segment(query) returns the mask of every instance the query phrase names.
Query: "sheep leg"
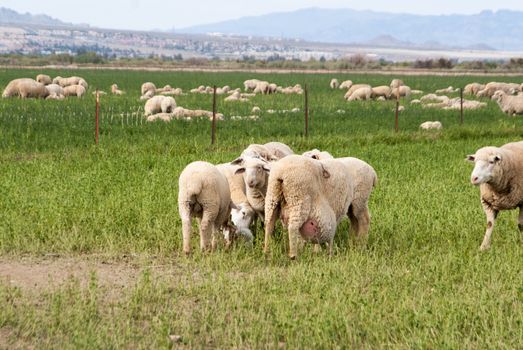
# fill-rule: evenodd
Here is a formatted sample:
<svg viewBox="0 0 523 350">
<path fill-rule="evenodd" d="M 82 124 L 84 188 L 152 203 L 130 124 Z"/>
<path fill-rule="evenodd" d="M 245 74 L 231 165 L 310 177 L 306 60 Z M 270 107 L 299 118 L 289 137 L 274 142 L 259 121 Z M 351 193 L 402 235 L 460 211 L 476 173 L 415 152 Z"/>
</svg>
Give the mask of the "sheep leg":
<svg viewBox="0 0 523 350">
<path fill-rule="evenodd" d="M 200 247 L 202 251 L 208 251 L 210 247 L 210 243 L 213 227 L 213 221 L 211 217 L 208 212 L 204 210 L 204 211 L 200 224 Z"/>
<path fill-rule="evenodd" d="M 519 209 L 520 209 L 519 213 L 518 222 L 518 228 L 520 232 L 523 232 L 523 206 L 520 206 Z"/>
<path fill-rule="evenodd" d="M 191 249 L 190 244 L 190 239 L 192 231 L 192 224 L 191 217 L 190 208 L 188 208 L 184 205 L 185 206 L 180 206 L 180 215 L 182 219 L 182 224 L 183 246 L 183 250 L 185 254 L 189 254 Z"/>
<path fill-rule="evenodd" d="M 498 211 L 491 208 L 484 204 L 485 205 L 483 205 L 487 220 L 487 228 L 484 237 L 483 241 L 480 248 L 481 251 L 484 251 L 490 248 L 490 243 L 495 221 L 498 214 Z"/>
<path fill-rule="evenodd" d="M 295 206 L 290 209 L 288 213 L 289 215 L 288 231 L 289 237 L 289 257 L 294 260 L 297 256 L 299 241 L 301 237 L 300 233 L 300 229 L 305 222 L 307 221 L 311 206 L 310 202 L 310 198 L 304 198 L 304 200 L 301 204 L 301 206 Z"/>
<path fill-rule="evenodd" d="M 268 253 L 268 247 L 275 228 L 275 224 L 277 219 L 279 216 L 280 208 L 278 203 L 275 207 L 274 205 L 266 214 L 266 219 L 264 227 L 265 232 L 264 253 Z"/>
<path fill-rule="evenodd" d="M 350 231 L 352 231 L 355 239 L 358 243 L 365 244 L 367 240 L 370 223 L 370 214 L 367 205 L 361 208 L 357 207 L 351 207 L 349 211 L 350 227 Z"/>
<path fill-rule="evenodd" d="M 213 225 L 212 230 L 212 234 L 211 249 L 213 252 L 217 249 L 218 239 L 219 230 L 218 229 L 215 225 Z"/>
</svg>

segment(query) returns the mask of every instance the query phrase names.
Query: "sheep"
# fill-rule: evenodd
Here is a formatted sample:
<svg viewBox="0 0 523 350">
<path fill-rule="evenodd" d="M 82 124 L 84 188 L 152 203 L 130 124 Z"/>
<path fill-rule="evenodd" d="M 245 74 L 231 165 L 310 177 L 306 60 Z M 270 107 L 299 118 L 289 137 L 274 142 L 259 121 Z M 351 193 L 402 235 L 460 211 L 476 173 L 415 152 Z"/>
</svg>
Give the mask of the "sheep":
<svg viewBox="0 0 523 350">
<path fill-rule="evenodd" d="M 426 95 L 421 97 L 420 101 L 423 102 L 431 101 L 434 102 L 441 102 L 446 103 L 450 100 L 449 97 L 445 96 L 441 96 L 434 94 L 428 94 Z"/>
<path fill-rule="evenodd" d="M 237 91 L 236 91 L 229 96 L 224 99 L 224 101 L 228 102 L 235 101 L 239 101 L 244 102 L 248 101 L 248 99 L 243 97 L 241 93 Z"/>
<path fill-rule="evenodd" d="M 291 112 L 294 113 L 299 113 L 300 112 L 300 108 L 296 107 L 292 109 Z"/>
<path fill-rule="evenodd" d="M 124 93 L 121 89 L 120 91 L 117 84 L 112 84 L 111 87 L 111 93 L 115 95 L 123 95 Z"/>
<path fill-rule="evenodd" d="M 56 84 L 50 84 L 45 86 L 46 90 L 47 89 L 49 95 L 51 95 L 53 94 L 57 96 L 64 95 L 64 90 L 60 85 Z"/>
<path fill-rule="evenodd" d="M 331 80 L 329 85 L 331 89 L 337 89 L 339 86 L 340 85 L 337 79 L 335 78 L 331 79 Z"/>
<path fill-rule="evenodd" d="M 162 113 L 172 113 L 176 107 L 176 102 L 174 98 L 170 96 L 165 96 L 160 102 L 160 106 Z"/>
<path fill-rule="evenodd" d="M 413 99 L 415 100 L 411 100 L 410 103 L 413 104 L 421 104 L 421 100 L 419 99 Z"/>
<path fill-rule="evenodd" d="M 145 104 L 144 111 L 146 117 L 152 114 L 156 114 L 157 113 L 162 112 L 162 105 L 161 107 L 162 102 L 165 97 L 166 96 L 162 96 L 158 95 L 160 96 L 154 96 L 148 100 Z"/>
<path fill-rule="evenodd" d="M 353 84 L 354 83 L 350 80 L 346 80 L 344 81 L 339 85 L 339 89 L 350 89 Z"/>
<path fill-rule="evenodd" d="M 82 77 L 74 76 L 65 78 L 58 76 L 54 78 L 52 82 L 53 84 L 57 84 L 63 87 L 65 87 L 75 85 L 82 85 L 87 91 L 88 87 L 87 82 Z"/>
<path fill-rule="evenodd" d="M 141 87 L 141 94 L 142 96 L 146 94 L 146 92 L 151 91 L 153 96 L 156 92 L 156 85 L 151 82 L 145 82 L 147 83 L 143 83 Z"/>
<path fill-rule="evenodd" d="M 172 117 L 176 119 L 182 119 L 191 120 L 192 118 L 199 117 L 207 117 L 211 121 L 213 117 L 213 113 L 209 111 L 201 110 L 192 110 L 186 109 L 182 107 L 175 107 L 172 112 Z M 216 113 L 216 120 L 222 120 L 224 119 L 223 114 L 220 113 Z"/>
<path fill-rule="evenodd" d="M 268 162 L 275 161 L 282 158 L 286 156 L 294 153 L 290 147 L 282 143 L 278 142 L 270 142 L 263 145 L 259 144 L 251 144 L 241 153 L 240 157 L 248 157 L 261 159 Z"/>
<path fill-rule="evenodd" d="M 232 165 L 237 165 L 241 166 L 235 171 L 235 174 L 243 174 L 243 178 L 245 183 L 246 195 L 249 203 L 255 213 L 262 221 L 264 220 L 265 198 L 267 187 L 267 181 L 270 170 L 270 164 L 266 161 L 262 159 L 242 156 L 231 162 Z"/>
<path fill-rule="evenodd" d="M 464 88 L 463 93 L 467 95 L 477 95 L 477 93 L 485 88 L 485 85 L 483 84 L 478 83 L 474 82 L 474 83 L 467 84 Z"/>
<path fill-rule="evenodd" d="M 371 97 L 372 93 L 372 89 L 369 87 L 363 87 L 356 90 L 349 96 L 347 100 L 349 101 L 362 100 L 369 100 Z"/>
<path fill-rule="evenodd" d="M 178 207 L 180 216 L 182 221 L 183 241 L 183 249 L 184 253 L 189 254 L 191 250 L 190 243 L 190 239 L 192 228 L 192 217 L 199 217 L 200 247 L 202 251 L 209 250 L 209 244 L 213 251 L 216 247 L 218 230 L 227 226 L 230 214 L 231 207 L 235 206 L 231 202 L 229 186 L 227 179 L 215 166 L 207 162 L 199 161 L 188 164 L 180 175 L 179 180 Z M 212 233 L 212 244 L 208 243 Z"/>
<path fill-rule="evenodd" d="M 523 229 L 523 142 L 519 141 L 506 144 L 500 147 L 485 147 L 478 149 L 474 155 L 467 156 L 467 160 L 474 162 L 475 165 L 471 175 L 471 183 L 480 187 L 481 203 L 487 219 L 487 228 L 480 248 L 482 251 L 487 250 L 490 246 L 491 237 L 496 218 L 500 210 L 511 210 L 519 207 L 518 227 L 521 232 Z"/>
<path fill-rule="evenodd" d="M 451 86 L 448 87 L 443 89 L 436 90 L 435 92 L 436 94 L 453 93 L 458 92 L 459 90 L 458 88 L 454 88 Z"/>
<path fill-rule="evenodd" d="M 396 89 L 400 87 L 401 86 L 405 85 L 403 81 L 399 79 L 393 79 L 390 84 L 391 89 Z"/>
<path fill-rule="evenodd" d="M 280 159 L 286 157 L 286 156 L 294 154 L 293 150 L 287 145 L 283 143 L 279 142 L 270 142 L 263 145 L 275 158 Z"/>
<path fill-rule="evenodd" d="M 246 188 L 243 174 L 235 172 L 241 167 L 237 165 L 232 165 L 229 163 L 216 165 L 217 169 L 227 178 L 232 202 L 237 207 L 231 210 L 231 220 L 236 228 L 236 231 L 244 236 L 247 242 L 252 242 L 254 237 L 249 227 L 255 218 L 255 212 L 249 203 L 246 193 Z M 231 242 L 230 231 L 224 232 L 226 242 Z"/>
<path fill-rule="evenodd" d="M 273 94 L 276 93 L 278 88 L 277 84 L 273 83 L 271 83 L 268 85 L 268 89 L 267 93 L 269 94 Z"/>
<path fill-rule="evenodd" d="M 160 93 L 172 91 L 174 89 L 169 85 L 168 84 L 166 85 L 162 88 L 158 88 L 156 89 L 156 93 Z"/>
<path fill-rule="evenodd" d="M 416 95 L 425 93 L 421 90 L 411 90 L 411 94 Z"/>
<path fill-rule="evenodd" d="M 372 91 L 371 96 L 372 98 L 383 97 L 386 99 L 389 99 L 391 94 L 392 89 L 388 86 L 380 86 L 376 87 L 373 87 L 371 93 Z"/>
<path fill-rule="evenodd" d="M 251 79 L 249 80 L 244 81 L 244 89 L 245 91 L 254 90 L 257 86 L 257 84 L 261 81 L 257 79 Z"/>
<path fill-rule="evenodd" d="M 261 111 L 260 107 L 256 106 L 254 106 L 251 111 L 251 113 L 260 113 Z"/>
<path fill-rule="evenodd" d="M 257 83 L 256 87 L 253 92 L 256 93 L 260 93 L 265 94 L 269 93 L 269 83 L 265 81 L 261 81 Z"/>
<path fill-rule="evenodd" d="M 353 84 L 348 90 L 344 96 L 344 98 L 348 100 L 353 93 L 357 90 L 361 88 L 365 88 L 372 89 L 372 88 L 370 85 L 366 84 Z"/>
<path fill-rule="evenodd" d="M 361 240 L 366 240 L 368 234 L 370 223 L 370 215 L 368 206 L 368 202 L 373 189 L 376 187 L 378 180 L 377 174 L 372 166 L 360 159 L 351 157 L 346 157 L 342 158 L 335 158 L 340 162 L 344 163 L 348 168 L 352 178 L 354 191 L 352 197 L 352 202 L 349 208 L 348 216 L 351 222 L 350 228 L 357 238 Z M 322 152 L 316 149 L 303 153 L 304 156 L 319 160 L 334 159 L 328 152 Z"/>
<path fill-rule="evenodd" d="M 486 97 L 491 98 L 495 93 L 497 91 L 501 90 L 508 94 L 512 95 L 518 92 L 520 88 L 519 84 L 510 83 L 490 82 L 485 85 L 485 88 L 477 93 L 478 98 L 479 97 Z"/>
<path fill-rule="evenodd" d="M 411 88 L 405 85 L 402 85 L 398 88 L 393 88 L 391 92 L 391 97 L 396 98 L 398 98 L 398 94 L 399 92 L 399 97 L 409 97 L 411 94 Z"/>
<path fill-rule="evenodd" d="M 289 238 L 289 257 L 294 260 L 297 256 L 298 242 L 300 236 L 306 240 L 316 244 L 328 243 L 330 255 L 332 251 L 333 241 L 337 225 L 347 213 L 352 200 L 353 186 L 348 167 L 341 162 L 331 159 L 320 161 L 298 155 L 290 155 L 273 164 L 268 180 L 267 192 L 265 204 L 265 239 L 264 252 L 268 252 L 269 239 L 273 233 L 276 220 L 281 212 L 283 224 L 287 227 Z"/>
<path fill-rule="evenodd" d="M 492 99 L 496 100 L 501 110 L 505 113 L 509 115 L 523 114 L 523 95 L 519 95 L 515 96 L 507 95 L 504 91 L 500 90 L 496 91 L 492 98 Z"/>
<path fill-rule="evenodd" d="M 147 91 L 146 90 L 145 94 L 143 94 L 140 98 L 140 100 L 148 100 L 152 98 L 154 96 L 155 92 L 151 90 Z"/>
<path fill-rule="evenodd" d="M 162 95 L 170 95 L 179 96 L 183 94 L 183 90 L 180 88 L 174 88 L 176 89 L 166 90 L 159 93 Z"/>
<path fill-rule="evenodd" d="M 49 93 L 44 84 L 39 83 L 34 80 L 30 78 L 21 78 L 19 79 L 15 79 L 9 82 L 4 91 L 2 95 L 3 98 L 13 97 L 28 98 L 43 98 L 47 97 Z"/>
<path fill-rule="evenodd" d="M 75 96 L 79 98 L 83 97 L 83 96 L 86 92 L 86 90 L 84 86 L 80 85 L 70 85 L 63 88 L 64 92 L 64 96 L 68 97 L 71 96 Z"/>
<path fill-rule="evenodd" d="M 47 85 L 52 84 L 52 80 L 50 76 L 42 74 L 40 74 L 36 76 L 36 81 L 45 85 Z"/>
<path fill-rule="evenodd" d="M 422 130 L 438 129 L 438 130 L 442 128 L 442 123 L 438 121 L 433 121 L 435 122 L 429 121 L 427 121 L 419 125 Z"/>
<path fill-rule="evenodd" d="M 65 99 L 65 96 L 62 94 L 63 95 L 59 95 L 55 93 L 52 93 L 50 94 L 44 99 L 49 100 L 61 100 Z"/>
<path fill-rule="evenodd" d="M 150 115 L 146 118 L 146 121 L 149 122 L 153 122 L 159 120 L 161 120 L 165 122 L 169 122 L 172 120 L 173 116 L 173 115 L 169 113 L 165 113 L 161 112 L 163 113 L 158 113 Z"/>
</svg>

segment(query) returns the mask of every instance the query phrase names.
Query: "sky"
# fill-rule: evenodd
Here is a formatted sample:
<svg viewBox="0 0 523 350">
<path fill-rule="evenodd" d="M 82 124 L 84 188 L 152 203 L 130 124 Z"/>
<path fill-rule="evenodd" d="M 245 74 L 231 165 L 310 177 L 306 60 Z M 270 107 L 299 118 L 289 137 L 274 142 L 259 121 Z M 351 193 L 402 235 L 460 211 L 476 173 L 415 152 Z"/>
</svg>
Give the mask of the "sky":
<svg viewBox="0 0 523 350">
<path fill-rule="evenodd" d="M 200 24 L 205 24 L 247 16 L 260 15 L 273 12 L 290 11 L 310 7 L 333 8 L 350 8 L 358 10 L 369 10 L 389 12 L 401 12 L 417 14 L 474 14 L 486 10 L 509 9 L 523 11 L 523 0 L 374 0 L 370 1 L 352 0 L 169 0 L 91 0 L 87 1 L 65 0 L 0 0 L 0 7 L 6 7 L 22 13 L 29 12 L 33 14 L 46 14 L 66 22 L 79 23 L 86 23 L 97 27 L 117 29 L 148 30 L 159 29 L 163 30 L 172 29 L 178 30 L 182 28 Z"/>
</svg>

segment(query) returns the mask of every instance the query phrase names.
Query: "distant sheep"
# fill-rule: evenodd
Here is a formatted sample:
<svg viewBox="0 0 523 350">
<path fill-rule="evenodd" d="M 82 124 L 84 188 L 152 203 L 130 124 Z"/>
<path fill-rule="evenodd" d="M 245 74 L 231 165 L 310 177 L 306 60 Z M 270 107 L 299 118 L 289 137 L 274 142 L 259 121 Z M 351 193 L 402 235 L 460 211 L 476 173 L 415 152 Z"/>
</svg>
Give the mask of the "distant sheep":
<svg viewBox="0 0 523 350">
<path fill-rule="evenodd" d="M 42 74 L 38 74 L 36 78 L 36 81 L 45 85 L 47 85 L 52 84 L 52 80 L 50 76 Z"/>
<path fill-rule="evenodd" d="M 142 96 L 146 94 L 146 92 L 147 92 L 151 91 L 153 96 L 156 92 L 156 87 L 154 83 L 150 82 L 145 82 L 147 83 L 143 83 L 141 87 L 141 94 Z"/>
<path fill-rule="evenodd" d="M 372 89 L 372 88 L 370 85 L 366 84 L 353 84 L 348 90 L 344 96 L 344 97 L 347 101 L 355 91 L 361 88 L 365 88 Z"/>
<path fill-rule="evenodd" d="M 117 84 L 112 84 L 111 87 L 111 93 L 115 95 L 123 95 L 124 93 L 123 91 L 119 89 Z"/>
<path fill-rule="evenodd" d="M 71 85 L 64 87 L 64 96 L 68 97 L 71 96 L 75 96 L 79 98 L 83 97 L 85 95 L 86 91 L 85 87 L 82 85 Z"/>
<path fill-rule="evenodd" d="M 389 99 L 391 94 L 392 89 L 388 86 L 376 86 L 378 87 L 373 87 L 372 90 L 371 97 L 373 98 L 384 97 L 385 99 Z"/>
<path fill-rule="evenodd" d="M 424 130 L 438 129 L 438 130 L 442 128 L 442 126 L 441 122 L 437 121 L 431 122 L 433 121 L 429 121 L 422 123 L 420 126 L 421 129 Z"/>
<path fill-rule="evenodd" d="M 36 81 L 30 78 L 21 78 L 10 81 L 3 92 L 2 97 L 6 98 L 9 97 L 32 98 L 45 98 L 49 94 L 44 84 L 36 82 Z"/>
<path fill-rule="evenodd" d="M 339 86 L 340 85 L 337 79 L 335 78 L 333 78 L 330 82 L 329 86 L 330 86 L 331 89 L 337 89 Z"/>
<path fill-rule="evenodd" d="M 339 89 L 350 89 L 353 84 L 354 83 L 350 80 L 346 80 L 344 81 L 339 85 Z"/>
<path fill-rule="evenodd" d="M 160 101 L 160 105 L 162 113 L 172 113 L 177 106 L 174 98 L 170 96 L 166 96 Z"/>
<path fill-rule="evenodd" d="M 508 95 L 503 91 L 499 90 L 493 95 L 492 99 L 496 100 L 501 110 L 505 113 L 512 116 L 512 115 L 523 114 L 523 95 L 515 95 L 517 96 Z"/>
<path fill-rule="evenodd" d="M 352 92 L 352 94 L 348 97 L 347 101 L 365 100 L 369 100 L 371 97 L 372 93 L 372 89 L 369 87 L 362 87 L 358 89 Z"/>
<path fill-rule="evenodd" d="M 391 89 L 396 89 L 404 85 L 405 85 L 403 81 L 399 79 L 393 79 L 390 84 Z"/>
</svg>

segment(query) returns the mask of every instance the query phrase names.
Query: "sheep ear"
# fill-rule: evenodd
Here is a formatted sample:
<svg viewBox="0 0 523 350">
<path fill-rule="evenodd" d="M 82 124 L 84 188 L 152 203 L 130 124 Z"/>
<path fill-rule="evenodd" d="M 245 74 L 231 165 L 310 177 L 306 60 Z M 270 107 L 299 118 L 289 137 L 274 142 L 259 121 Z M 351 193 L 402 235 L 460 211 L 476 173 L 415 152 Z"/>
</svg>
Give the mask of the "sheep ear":
<svg viewBox="0 0 523 350">
<path fill-rule="evenodd" d="M 237 206 L 231 201 L 230 204 L 230 209 L 240 210 L 239 209 L 239 207 Z"/>
<path fill-rule="evenodd" d="M 500 154 L 498 154 L 494 156 L 494 161 L 497 162 L 502 160 L 502 158 Z"/>
<path fill-rule="evenodd" d="M 244 160 L 243 157 L 240 157 L 236 159 L 231 162 L 230 164 L 234 165 L 238 165 L 242 164 Z"/>
<path fill-rule="evenodd" d="M 235 174 L 243 174 L 245 172 L 245 168 L 242 167 L 242 168 L 237 169 L 235 172 Z"/>
<path fill-rule="evenodd" d="M 263 167 L 262 165 L 262 169 L 266 172 L 270 172 L 270 168 L 269 167 L 264 165 Z"/>
<path fill-rule="evenodd" d="M 466 158 L 466 160 L 473 162 L 475 161 L 475 156 L 473 155 L 468 155 Z"/>
</svg>

